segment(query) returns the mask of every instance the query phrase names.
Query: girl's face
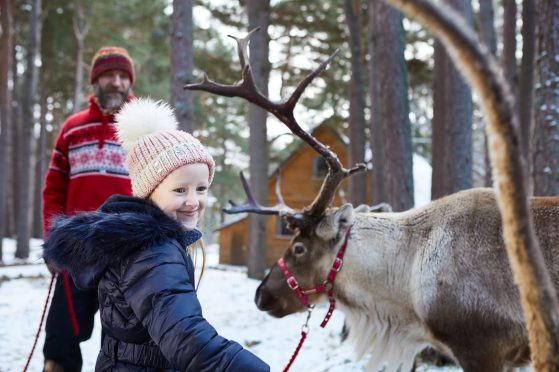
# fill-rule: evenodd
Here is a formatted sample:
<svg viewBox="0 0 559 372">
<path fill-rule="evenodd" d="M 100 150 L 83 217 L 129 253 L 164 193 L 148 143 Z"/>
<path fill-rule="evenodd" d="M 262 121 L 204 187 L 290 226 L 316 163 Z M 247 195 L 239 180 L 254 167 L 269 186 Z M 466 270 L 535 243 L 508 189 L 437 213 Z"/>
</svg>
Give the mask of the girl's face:
<svg viewBox="0 0 559 372">
<path fill-rule="evenodd" d="M 207 205 L 209 170 L 207 165 L 202 163 L 194 163 L 181 166 L 166 177 L 151 194 L 150 199 L 169 216 L 179 222 L 185 230 L 190 230 L 195 229 Z"/>
</svg>

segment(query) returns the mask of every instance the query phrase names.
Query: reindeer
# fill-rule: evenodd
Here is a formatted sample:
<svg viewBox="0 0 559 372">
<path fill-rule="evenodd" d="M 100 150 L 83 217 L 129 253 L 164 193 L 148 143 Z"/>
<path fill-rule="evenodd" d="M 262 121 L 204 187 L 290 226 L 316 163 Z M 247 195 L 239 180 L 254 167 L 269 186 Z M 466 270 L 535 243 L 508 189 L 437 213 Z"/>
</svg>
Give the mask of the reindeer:
<svg viewBox="0 0 559 372">
<path fill-rule="evenodd" d="M 326 299 L 330 301 L 326 322 L 336 303 L 346 315 L 350 339 L 354 342 L 358 356 L 371 354 L 369 367 L 374 370 L 386 365 L 386 371 L 409 370 L 417 353 L 429 345 L 450 356 L 466 371 L 500 371 L 507 367 L 524 365 L 530 361 L 530 347 L 526 322 L 523 317 L 524 287 L 516 288 L 503 237 L 517 246 L 536 246 L 532 230 L 539 241 L 545 268 L 550 272 L 551 289 L 559 290 L 559 197 L 531 197 L 523 208 L 522 200 L 524 189 L 511 183 L 518 169 L 511 166 L 503 172 L 507 161 L 517 164 L 515 158 L 505 159 L 515 138 L 513 133 L 503 144 L 493 137 L 492 159 L 497 179 L 497 192 L 491 189 L 470 189 L 432 202 L 424 207 L 399 213 L 356 212 L 350 203 L 336 209 L 329 207 L 342 180 L 366 169 L 361 163 L 347 170 L 343 167 L 335 154 L 302 129 L 294 117 L 293 110 L 303 91 L 334 57 L 335 53 L 304 79 L 286 102 L 272 103 L 255 88 L 248 60 L 247 43 L 253 29 L 244 39 L 236 38 L 244 79 L 235 85 L 224 85 L 211 81 L 206 75 L 201 83 L 188 85 L 188 89 L 208 91 L 220 95 L 242 97 L 272 113 L 325 159 L 329 169 L 318 195 L 308 207 L 298 210 L 287 207 L 278 192 L 276 207 L 264 207 L 256 201 L 242 176 L 247 199 L 244 205 L 233 204 L 228 213 L 247 212 L 282 216 L 294 231 L 294 236 L 284 254 L 271 269 L 258 288 L 255 297 L 256 307 L 277 318 L 305 310 Z M 468 77 L 482 98 L 490 102 L 484 106 L 491 120 L 511 124 L 512 110 L 493 60 L 489 59 L 489 68 L 484 68 L 488 53 L 474 45 L 462 55 L 456 49 L 464 40 L 461 28 L 454 34 L 440 24 L 451 20 L 446 10 L 440 11 L 429 1 L 390 0 L 402 9 L 417 16 L 455 47 L 458 63 L 476 65 L 467 67 Z M 556 324 L 557 317 L 528 312 L 547 326 Z M 520 216 L 521 232 L 506 233 L 517 221 Z M 556 307 L 556 298 L 552 295 L 543 299 Z M 505 129 L 492 123 L 494 132 Z M 500 145 L 508 147 L 504 153 L 496 148 Z M 528 327 L 535 321 L 529 317 Z M 504 225 L 500 210 L 505 214 Z"/>
</svg>

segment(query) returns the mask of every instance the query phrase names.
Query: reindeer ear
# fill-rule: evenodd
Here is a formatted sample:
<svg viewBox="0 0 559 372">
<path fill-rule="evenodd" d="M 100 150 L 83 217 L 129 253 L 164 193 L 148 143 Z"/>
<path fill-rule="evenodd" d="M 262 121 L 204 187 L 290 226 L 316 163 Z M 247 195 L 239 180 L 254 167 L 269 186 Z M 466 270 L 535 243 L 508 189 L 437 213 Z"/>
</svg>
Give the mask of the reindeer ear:
<svg viewBox="0 0 559 372">
<path fill-rule="evenodd" d="M 332 214 L 325 216 L 316 228 L 316 234 L 324 240 L 329 240 L 334 238 L 340 234 L 338 233 L 344 232 L 353 222 L 353 206 L 347 202 L 346 204 L 334 211 Z"/>
</svg>

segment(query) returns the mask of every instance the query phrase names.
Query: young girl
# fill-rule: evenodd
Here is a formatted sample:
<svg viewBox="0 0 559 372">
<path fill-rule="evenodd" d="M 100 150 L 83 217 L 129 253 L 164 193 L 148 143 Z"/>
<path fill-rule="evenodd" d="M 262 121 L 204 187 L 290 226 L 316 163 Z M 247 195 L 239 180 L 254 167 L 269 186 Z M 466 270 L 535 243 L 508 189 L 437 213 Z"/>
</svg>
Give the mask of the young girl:
<svg viewBox="0 0 559 372">
<path fill-rule="evenodd" d="M 206 206 L 208 190 L 214 175 L 214 162 L 208 151 L 190 134 L 176 129 L 177 125 L 173 112 L 168 105 L 145 99 L 138 99 L 125 105 L 117 117 L 117 129 L 119 138 L 127 152 L 127 161 L 135 197 L 112 196 L 96 212 L 84 213 L 69 218 L 61 217 L 55 221 L 44 245 L 44 256 L 47 263 L 60 271 L 67 271 L 79 288 L 97 288 L 103 334 L 102 346 L 97 360 L 96 371 L 268 371 L 269 367 L 257 357 L 234 342 L 221 337 L 204 318 L 194 288 L 194 266 L 186 248 L 199 240 L 202 236 L 196 227 Z"/>
</svg>

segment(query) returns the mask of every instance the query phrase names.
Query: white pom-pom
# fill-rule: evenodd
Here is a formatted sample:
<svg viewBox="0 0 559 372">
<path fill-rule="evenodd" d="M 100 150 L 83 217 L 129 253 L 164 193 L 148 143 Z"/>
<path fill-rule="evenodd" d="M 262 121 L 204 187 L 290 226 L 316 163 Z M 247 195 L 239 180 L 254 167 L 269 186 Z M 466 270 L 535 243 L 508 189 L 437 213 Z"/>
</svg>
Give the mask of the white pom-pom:
<svg viewBox="0 0 559 372">
<path fill-rule="evenodd" d="M 125 104 L 115 118 L 115 122 L 118 138 L 125 150 L 130 151 L 141 137 L 147 135 L 160 131 L 177 129 L 178 124 L 172 109 L 167 103 L 160 101 L 155 101 L 150 98 L 139 98 Z"/>
</svg>

